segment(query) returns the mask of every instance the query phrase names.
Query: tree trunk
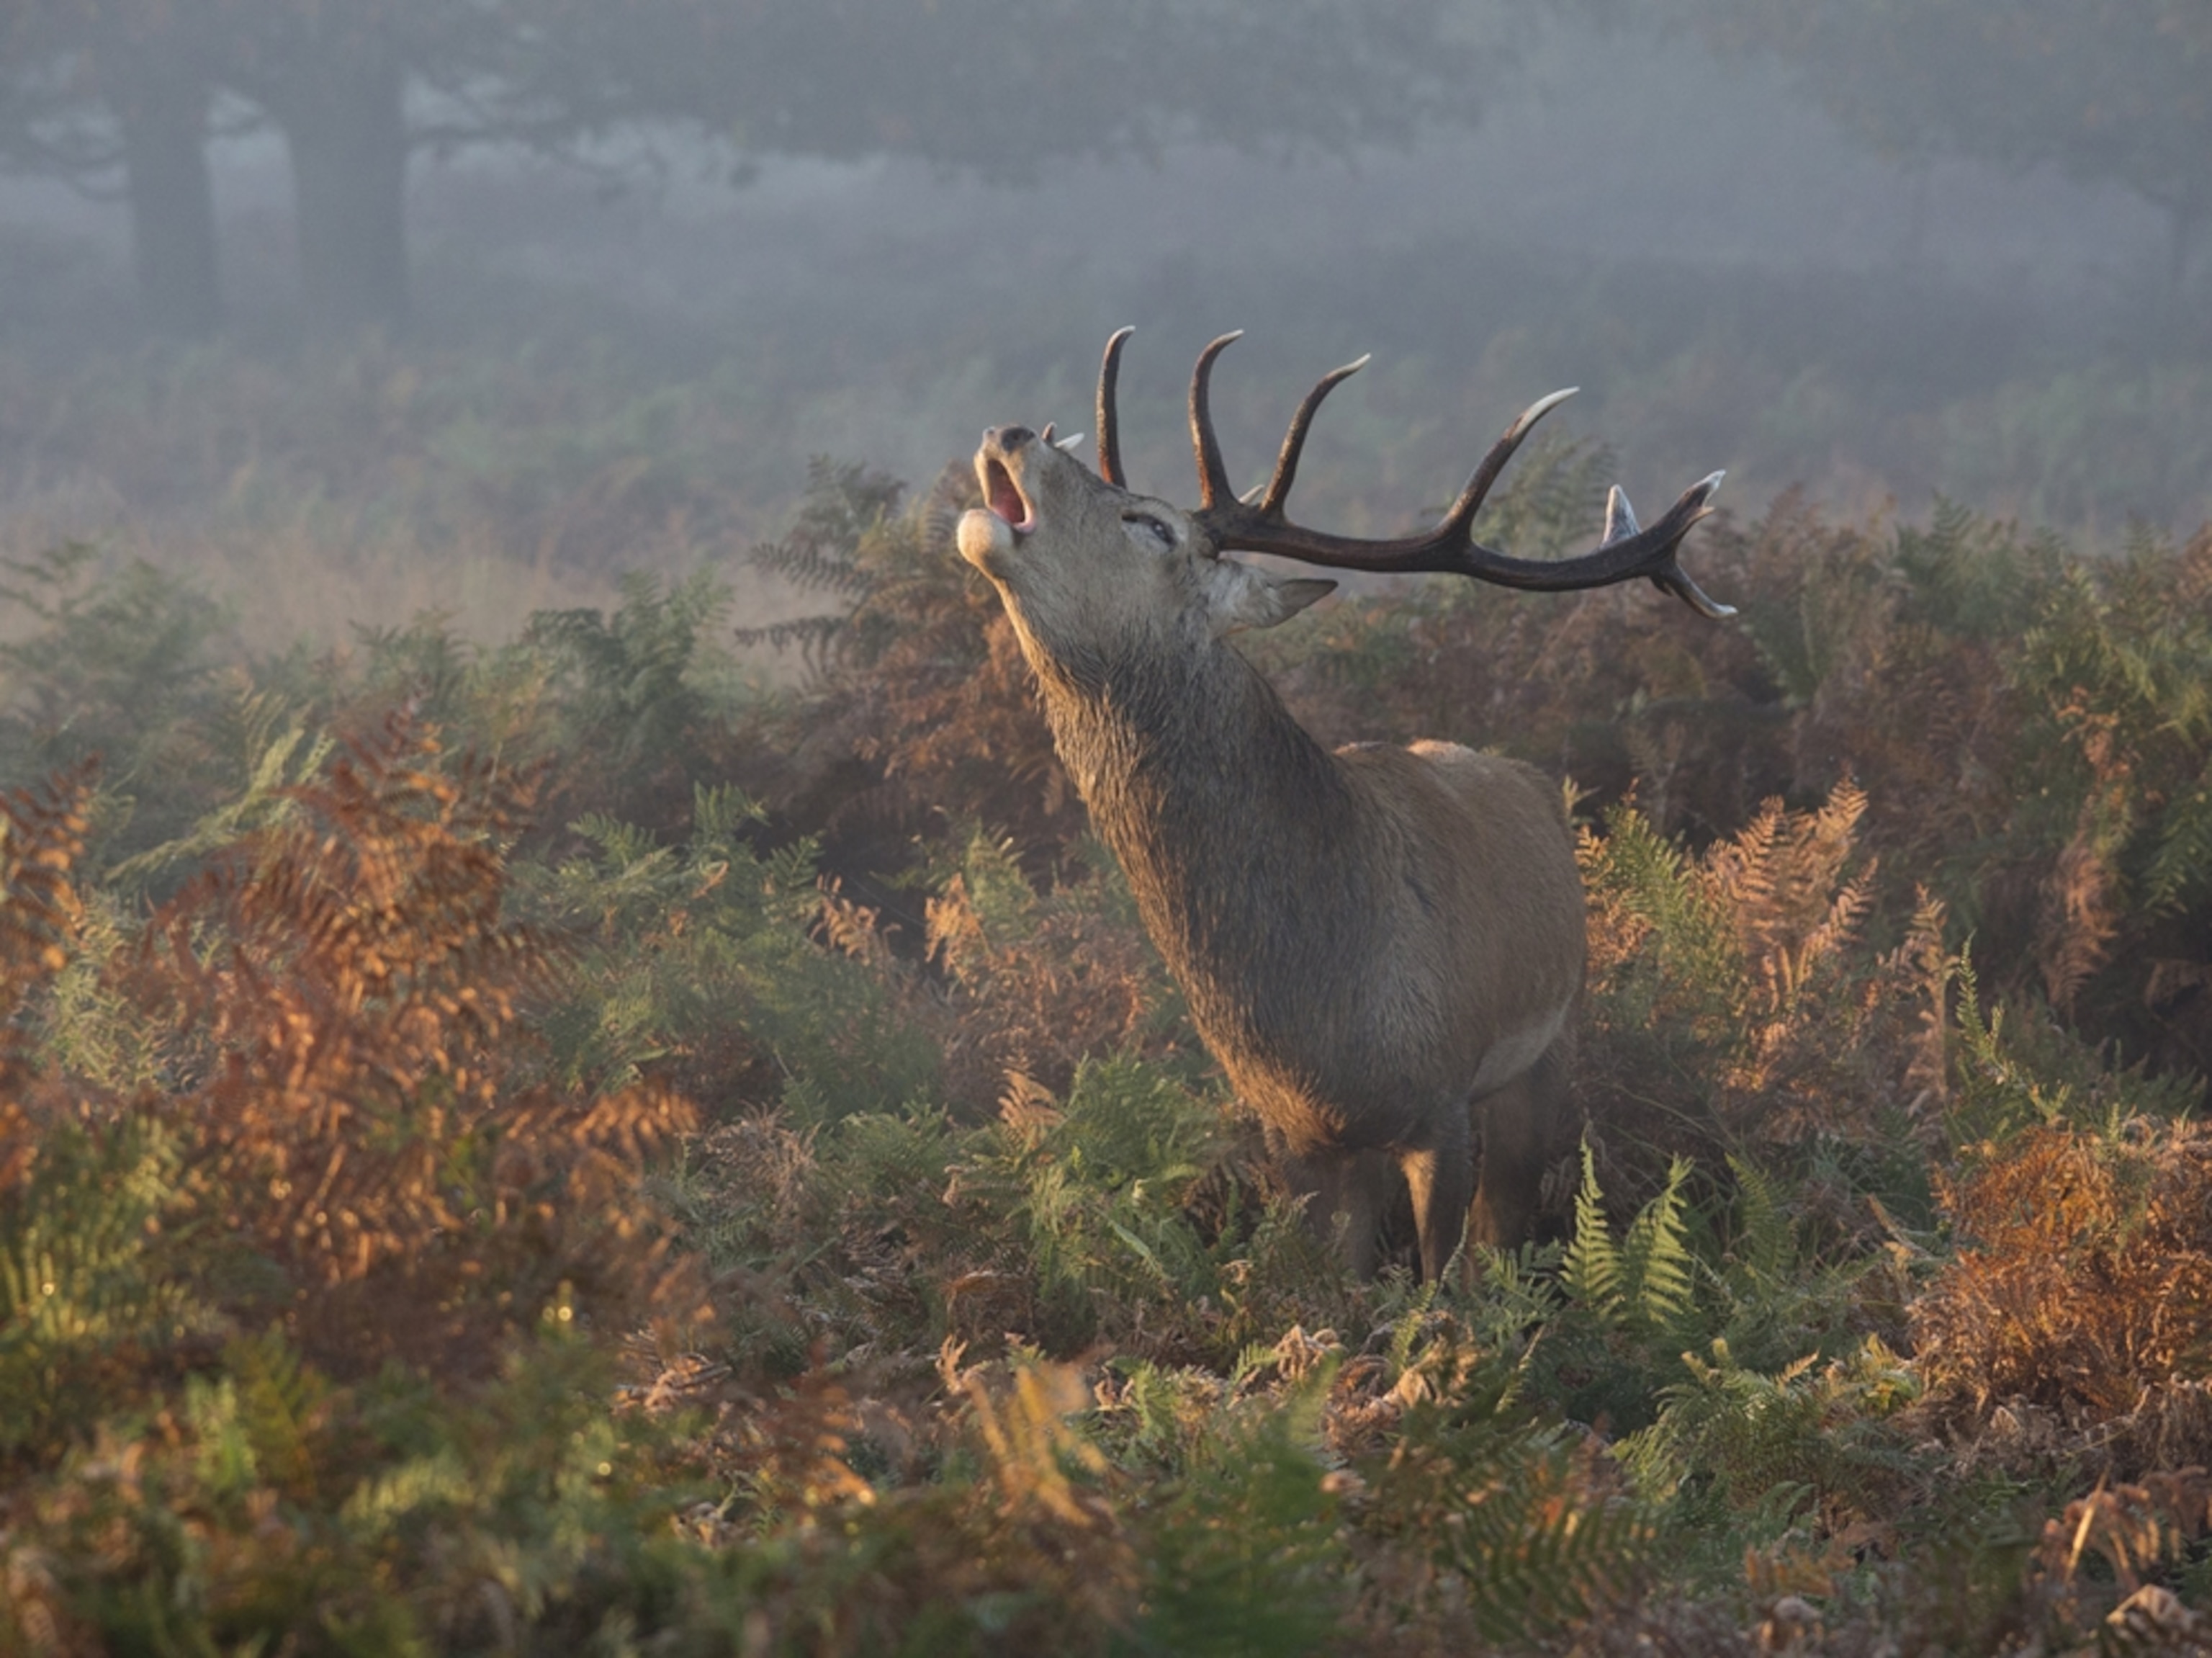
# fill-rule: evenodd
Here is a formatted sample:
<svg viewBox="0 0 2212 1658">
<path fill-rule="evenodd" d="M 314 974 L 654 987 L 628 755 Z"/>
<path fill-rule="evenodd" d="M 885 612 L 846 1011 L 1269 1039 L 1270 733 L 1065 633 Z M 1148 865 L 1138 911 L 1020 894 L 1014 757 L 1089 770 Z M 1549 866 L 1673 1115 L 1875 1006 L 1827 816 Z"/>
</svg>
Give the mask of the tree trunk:
<svg viewBox="0 0 2212 1658">
<path fill-rule="evenodd" d="M 221 327 L 222 311 L 211 182 L 205 147 L 209 89 L 190 75 L 164 75 L 153 65 L 137 65 L 114 76 L 113 109 L 123 138 L 136 272 L 143 315 L 155 333 L 185 338 L 205 338 Z"/>
<path fill-rule="evenodd" d="M 366 329 L 397 329 L 405 322 L 409 307 L 404 204 L 409 148 L 404 113 L 404 69 L 395 58 L 359 49 L 343 57 L 335 53 L 287 98 L 279 116 L 286 135 L 294 176 L 298 251 L 303 296 L 311 330 L 326 335 L 345 335 Z"/>
</svg>

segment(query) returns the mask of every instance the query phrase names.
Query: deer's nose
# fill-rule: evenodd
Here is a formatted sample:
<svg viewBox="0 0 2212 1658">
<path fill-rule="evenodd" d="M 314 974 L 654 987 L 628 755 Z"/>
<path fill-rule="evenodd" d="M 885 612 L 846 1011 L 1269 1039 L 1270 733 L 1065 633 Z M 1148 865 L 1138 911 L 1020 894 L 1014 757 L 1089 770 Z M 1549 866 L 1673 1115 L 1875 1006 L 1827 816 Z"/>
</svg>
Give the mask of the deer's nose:
<svg viewBox="0 0 2212 1658">
<path fill-rule="evenodd" d="M 1030 429 L 1018 425 L 1011 425 L 993 430 L 986 435 L 987 442 L 995 446 L 1001 453 L 1011 454 L 1036 438 L 1036 433 Z"/>
</svg>

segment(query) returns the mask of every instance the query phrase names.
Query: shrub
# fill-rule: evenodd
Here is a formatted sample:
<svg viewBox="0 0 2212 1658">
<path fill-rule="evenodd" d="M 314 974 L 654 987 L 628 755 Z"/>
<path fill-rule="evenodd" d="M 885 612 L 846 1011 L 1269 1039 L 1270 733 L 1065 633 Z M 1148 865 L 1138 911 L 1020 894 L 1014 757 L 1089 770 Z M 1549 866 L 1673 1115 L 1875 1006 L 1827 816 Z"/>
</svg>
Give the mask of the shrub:
<svg viewBox="0 0 2212 1658">
<path fill-rule="evenodd" d="M 1693 856 L 1662 840 L 1639 810 L 1622 806 L 1608 814 L 1604 835 L 1585 830 L 1578 850 L 1590 906 L 1591 973 L 1579 1082 L 1602 1157 L 1619 1168 L 1620 1196 L 1638 1196 L 1657 1184 L 1660 1148 L 1700 1151 L 1711 1167 L 1733 1154 L 1766 1162 L 1783 1157 L 1799 1178 L 1820 1165 L 1911 1211 L 1918 1164 L 1911 1145 L 1939 1134 L 1946 1082 L 1947 1006 L 1954 970 L 1940 905 L 1923 901 L 1896 950 L 1872 954 L 1858 936 L 1871 909 L 1875 873 L 1856 846 L 1866 797 L 1844 785 L 1819 810 L 1797 814 L 1771 802 L 1740 834 Z M 1833 1223 L 1856 1232 L 1870 1219 L 1856 1194 L 1839 1194 Z"/>
<path fill-rule="evenodd" d="M 2092 1475 L 2124 1478 L 2212 1460 L 2208 1375 L 2212 1375 L 2212 1141 L 2196 1125 L 2136 1119 L 2107 1134 L 2057 1122 L 2032 1128 L 1942 1184 L 1942 1200 L 1959 1247 L 1911 1311 L 1917 1356 L 1936 1418 L 1996 1456 L 2066 1458 Z"/>
</svg>

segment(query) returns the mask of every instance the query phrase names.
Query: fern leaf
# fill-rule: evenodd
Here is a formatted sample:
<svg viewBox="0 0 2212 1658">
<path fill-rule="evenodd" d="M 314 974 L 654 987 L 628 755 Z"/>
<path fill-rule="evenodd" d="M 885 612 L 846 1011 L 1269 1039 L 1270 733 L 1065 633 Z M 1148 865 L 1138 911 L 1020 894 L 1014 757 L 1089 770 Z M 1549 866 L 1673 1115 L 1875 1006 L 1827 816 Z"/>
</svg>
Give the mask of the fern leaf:
<svg viewBox="0 0 2212 1658">
<path fill-rule="evenodd" d="M 2168 804 L 2160 823 L 2158 843 L 2143 884 L 2144 907 L 2153 915 L 2178 914 L 2212 892 L 2212 770 L 2208 770 L 2194 790 Z"/>
<path fill-rule="evenodd" d="M 1576 1196 L 1574 1234 L 1562 1263 L 1561 1281 L 1571 1295 L 1585 1307 L 1601 1314 L 1609 1313 L 1620 1304 L 1624 1278 L 1624 1262 L 1607 1224 L 1591 1148 L 1586 1137 L 1581 1149 L 1583 1176 Z"/>
<path fill-rule="evenodd" d="M 1796 1234 L 1771 1179 L 1751 1160 L 1731 1154 L 1727 1163 L 1735 1181 L 1737 1199 L 1737 1234 L 1732 1252 L 1737 1262 L 1760 1278 L 1775 1282 L 1787 1276 L 1795 1262 L 1796 1246 Z"/>
<path fill-rule="evenodd" d="M 1632 1322 L 1654 1333 L 1671 1332 L 1681 1326 L 1692 1308 L 1695 1263 L 1686 1242 L 1685 1187 L 1692 1166 L 1679 1155 L 1672 1161 L 1665 1188 L 1642 1210 L 1630 1225 L 1620 1249 L 1620 1298 Z"/>
</svg>

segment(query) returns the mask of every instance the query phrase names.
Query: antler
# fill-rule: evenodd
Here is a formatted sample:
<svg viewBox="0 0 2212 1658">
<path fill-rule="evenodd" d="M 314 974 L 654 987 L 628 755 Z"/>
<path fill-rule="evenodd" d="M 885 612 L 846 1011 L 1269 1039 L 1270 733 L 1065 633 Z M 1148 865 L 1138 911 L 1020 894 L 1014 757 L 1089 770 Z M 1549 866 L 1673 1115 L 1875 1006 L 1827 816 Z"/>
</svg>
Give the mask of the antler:
<svg viewBox="0 0 2212 1658">
<path fill-rule="evenodd" d="M 1600 547 L 1589 554 L 1562 560 L 1529 560 L 1504 554 L 1473 539 L 1471 522 L 1508 461 L 1538 421 L 1572 393 L 1573 387 L 1553 393 L 1525 409 L 1487 452 L 1443 521 L 1425 534 L 1385 539 L 1362 539 L 1311 529 L 1289 521 L 1284 509 L 1313 418 L 1328 393 L 1370 360 L 1364 357 L 1323 376 L 1301 403 L 1288 429 L 1270 480 L 1255 499 L 1234 497 L 1210 412 L 1210 379 L 1215 360 L 1241 334 L 1231 332 L 1210 343 L 1198 358 L 1191 384 L 1188 411 L 1203 500 L 1196 518 L 1219 549 L 1272 552 L 1316 565 L 1381 571 L 1454 573 L 1522 590 L 1559 591 L 1597 588 L 1644 576 L 1711 619 L 1734 615 L 1735 608 L 1711 600 L 1678 565 L 1677 548 L 1688 530 L 1704 517 L 1724 474 L 1717 472 L 1689 489 L 1649 530 L 1640 527 L 1625 494 L 1617 485 L 1610 491 Z M 1100 472 L 1108 482 L 1123 486 L 1113 403 L 1121 350 L 1131 330 L 1123 329 L 1109 342 L 1099 387 Z"/>
<path fill-rule="evenodd" d="M 1120 450 L 1116 397 L 1121 355 L 1134 328 L 1124 326 L 1110 336 L 1103 357 L 1097 400 L 1098 469 L 1101 478 L 1118 488 L 1127 488 Z"/>
</svg>

